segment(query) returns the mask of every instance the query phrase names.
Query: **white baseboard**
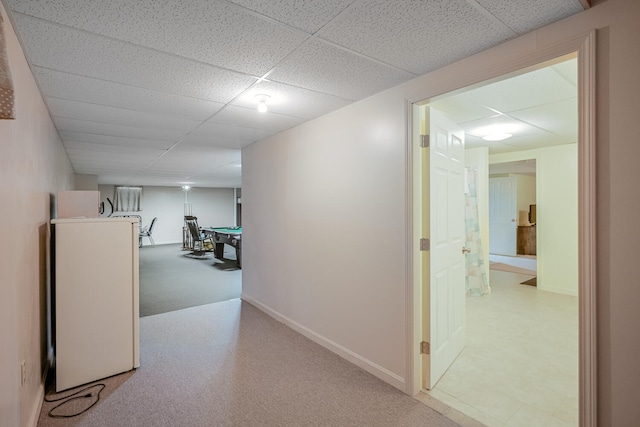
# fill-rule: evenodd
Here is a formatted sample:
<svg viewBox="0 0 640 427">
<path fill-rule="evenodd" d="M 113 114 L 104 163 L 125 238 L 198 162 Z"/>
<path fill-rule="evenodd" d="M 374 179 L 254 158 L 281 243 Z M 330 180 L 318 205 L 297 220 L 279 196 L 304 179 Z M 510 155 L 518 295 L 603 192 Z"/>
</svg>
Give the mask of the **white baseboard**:
<svg viewBox="0 0 640 427">
<path fill-rule="evenodd" d="M 43 381 L 39 386 L 35 404 L 29 418 L 29 423 L 25 424 L 33 427 L 37 427 L 38 422 L 43 403 L 45 391 L 45 382 Z"/>
<path fill-rule="evenodd" d="M 331 351 L 382 380 L 404 392 L 406 387 L 405 383 L 405 379 L 397 375 L 361 356 L 346 348 L 326 338 L 307 328 L 243 293 L 241 297 L 242 300 L 252 305 L 284 324 L 325 348 Z"/>
<path fill-rule="evenodd" d="M 573 296 L 578 296 L 578 292 L 577 290 L 572 288 L 554 287 L 545 286 L 537 285 L 538 289 L 538 290 L 543 291 L 561 294 Z"/>
</svg>

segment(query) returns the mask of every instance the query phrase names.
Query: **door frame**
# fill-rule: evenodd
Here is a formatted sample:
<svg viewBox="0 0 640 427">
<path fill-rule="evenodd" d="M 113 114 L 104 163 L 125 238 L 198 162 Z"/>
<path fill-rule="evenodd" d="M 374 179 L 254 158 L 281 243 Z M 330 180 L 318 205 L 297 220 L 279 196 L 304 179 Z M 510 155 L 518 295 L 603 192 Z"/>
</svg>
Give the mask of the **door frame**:
<svg viewBox="0 0 640 427">
<path fill-rule="evenodd" d="M 596 176 L 595 152 L 596 132 L 595 126 L 596 31 L 592 30 L 586 34 L 531 52 L 519 53 L 502 62 L 497 61 L 489 68 L 478 70 L 468 76 L 458 73 L 446 73 L 438 87 L 405 99 L 406 204 L 405 208 L 406 220 L 406 270 L 405 293 L 406 297 L 405 352 L 406 357 L 405 390 L 408 394 L 415 395 L 420 391 L 421 385 L 420 351 L 422 302 L 419 269 L 419 236 L 414 235 L 416 213 L 420 207 L 419 193 L 416 193 L 415 176 L 420 170 L 416 162 L 419 158 L 414 136 L 420 127 L 414 116 L 414 104 L 418 103 L 474 85 L 479 86 L 533 69 L 541 67 L 559 57 L 577 52 L 578 74 L 578 235 L 578 256 L 579 260 L 578 285 L 579 320 L 578 325 L 579 346 L 579 414 L 580 426 L 597 426 L 596 305 Z"/>
</svg>

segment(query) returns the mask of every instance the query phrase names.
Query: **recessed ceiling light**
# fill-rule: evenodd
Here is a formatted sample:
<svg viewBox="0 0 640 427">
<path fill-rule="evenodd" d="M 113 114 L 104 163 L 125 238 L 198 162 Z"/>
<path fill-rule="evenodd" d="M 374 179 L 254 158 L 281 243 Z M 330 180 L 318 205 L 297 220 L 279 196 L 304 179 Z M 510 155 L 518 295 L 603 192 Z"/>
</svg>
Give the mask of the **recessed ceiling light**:
<svg viewBox="0 0 640 427">
<path fill-rule="evenodd" d="M 513 136 L 511 135 L 513 134 L 505 133 L 497 133 L 493 134 L 489 134 L 481 138 L 484 140 L 489 141 L 499 141 L 507 139 Z"/>
<path fill-rule="evenodd" d="M 258 112 L 264 113 L 268 110 L 266 102 L 270 99 L 269 95 L 263 94 L 260 94 L 256 95 L 256 99 L 258 99 L 258 106 L 257 108 Z"/>
</svg>

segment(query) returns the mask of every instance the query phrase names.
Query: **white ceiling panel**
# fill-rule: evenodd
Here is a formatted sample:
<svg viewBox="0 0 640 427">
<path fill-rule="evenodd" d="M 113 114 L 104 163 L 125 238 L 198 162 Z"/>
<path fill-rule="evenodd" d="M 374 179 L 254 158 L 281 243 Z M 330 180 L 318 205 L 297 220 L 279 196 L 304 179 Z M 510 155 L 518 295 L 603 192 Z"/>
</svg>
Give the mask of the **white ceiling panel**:
<svg viewBox="0 0 640 427">
<path fill-rule="evenodd" d="M 569 142 L 577 142 L 578 138 L 578 107 L 577 98 L 573 98 L 566 100 L 530 108 L 511 113 L 510 115 L 523 121 L 533 125 L 547 130 L 564 138 Z"/>
<path fill-rule="evenodd" d="M 260 129 L 256 129 L 234 125 L 230 125 L 218 123 L 206 122 L 192 133 L 194 134 L 212 138 L 226 139 L 238 142 L 238 148 L 242 146 L 243 143 L 254 142 L 266 138 L 275 134 L 277 132 Z"/>
<path fill-rule="evenodd" d="M 460 95 L 461 99 L 469 100 L 482 105 L 489 106 L 503 113 L 510 112 L 572 98 L 576 96 L 576 88 L 552 69 L 547 67 L 509 79 L 477 88 Z"/>
<path fill-rule="evenodd" d="M 358 2 L 320 31 L 318 35 L 322 38 L 415 74 L 423 74 L 475 52 L 489 48 L 516 35 L 513 31 L 482 14 L 465 0 L 431 1 L 399 0 L 393 1 L 378 0 Z"/>
<path fill-rule="evenodd" d="M 283 61 L 269 77 L 272 80 L 306 88 L 353 100 L 362 98 L 378 92 L 386 88 L 394 86 L 415 76 L 407 72 L 387 66 L 367 58 L 347 51 L 317 39 L 312 39 L 293 53 Z"/>
<path fill-rule="evenodd" d="M 471 100 L 461 97 L 453 96 L 431 103 L 430 105 L 443 113 L 450 119 L 456 123 L 463 123 L 473 121 L 484 118 L 495 116 L 497 113 L 489 108 Z"/>
<path fill-rule="evenodd" d="M 137 147 L 127 147 L 108 145 L 85 143 L 81 142 L 69 141 L 64 143 L 65 149 L 75 151 L 79 157 L 84 154 L 88 156 L 91 153 L 100 153 L 107 157 L 117 158 L 118 155 L 123 157 L 123 161 L 142 161 L 146 164 L 159 157 L 167 151 L 165 150 Z"/>
<path fill-rule="evenodd" d="M 141 128 L 81 120 L 72 119 L 53 116 L 54 125 L 61 131 L 96 134 L 101 135 L 140 139 L 154 139 L 164 141 L 177 141 L 187 133 L 183 131 L 157 129 L 153 128 Z"/>
<path fill-rule="evenodd" d="M 264 94 L 269 95 L 268 105 L 269 111 L 275 113 L 298 117 L 309 118 L 314 118 L 343 107 L 351 103 L 352 101 L 339 97 L 319 92 L 272 81 L 261 81 L 244 92 L 237 99 L 233 101 L 233 105 L 256 109 L 258 102 L 255 95 Z"/>
<path fill-rule="evenodd" d="M 255 141 L 248 140 L 238 140 L 238 138 L 234 136 L 209 135 L 192 133 L 183 138 L 178 146 L 183 148 L 188 147 L 193 151 L 202 150 L 206 150 L 212 147 L 234 149 L 240 153 L 240 148 L 249 145 Z"/>
<path fill-rule="evenodd" d="M 272 0 L 268 1 L 260 0 L 229 0 L 232 2 L 271 18 L 278 21 L 312 34 L 320 29 L 352 3 L 355 0 Z"/>
<path fill-rule="evenodd" d="M 239 186 L 241 171 L 230 164 L 238 161 L 242 147 L 386 89 L 433 69 L 480 51 L 524 31 L 550 23 L 581 10 L 579 0 L 433 0 L 191 0 L 121 0 L 99 1 L 73 0 L 4 0 L 10 18 L 76 173 L 97 174 L 99 183 L 175 185 L 189 177 L 192 185 Z M 545 71 L 549 76 L 526 76 L 520 81 L 508 81 L 501 89 L 492 87 L 443 103 L 443 109 L 463 123 L 477 122 L 501 112 L 529 123 L 531 128 L 557 139 L 570 140 L 570 126 L 562 121 L 576 118 L 562 115 L 562 102 L 575 98 L 577 71 L 575 63 L 560 63 Z M 258 114 L 256 94 L 269 94 L 269 114 Z M 504 143 L 490 143 L 491 152 L 511 151 L 516 148 Z M 469 144 L 479 144 L 480 139 L 468 136 Z M 556 114 L 552 120 L 544 115 Z"/>
<path fill-rule="evenodd" d="M 267 72 L 289 53 L 308 38 L 308 34 L 262 19 L 247 11 L 220 1 L 190 0 L 187 8 L 183 0 L 164 0 L 160 6 L 156 0 L 120 0 L 98 1 L 75 0 L 23 1 L 12 2 L 15 10 L 25 14 L 105 36 L 222 67 L 260 76 Z M 243 56 L 241 52 L 252 52 Z"/>
<path fill-rule="evenodd" d="M 16 14 L 16 22 L 27 52 L 33 65 L 159 91 L 227 103 L 255 81 L 255 78 L 187 59 L 100 36 L 84 31 L 72 29 L 24 15 Z"/>
<path fill-rule="evenodd" d="M 166 170 L 176 170 L 176 168 L 184 168 L 184 164 L 189 164 L 190 169 L 199 164 L 204 165 L 204 168 L 214 168 L 240 164 L 240 150 L 212 147 L 206 150 L 195 147 L 191 147 L 187 146 L 179 146 L 166 153 L 153 164 L 149 169 L 154 169 L 157 165 Z"/>
<path fill-rule="evenodd" d="M 508 133 L 516 135 L 541 135 L 544 131 L 525 122 L 503 115 L 487 118 L 468 122 L 461 124 L 466 134 L 481 138 L 492 133 Z"/>
<path fill-rule="evenodd" d="M 88 133 L 64 131 L 60 131 L 60 137 L 65 143 L 70 142 L 79 142 L 96 144 L 111 145 L 126 147 L 132 147 L 156 149 L 166 150 L 175 144 L 173 141 L 168 141 L 153 139 L 140 139 Z"/>
<path fill-rule="evenodd" d="M 61 117 L 126 126 L 144 128 L 158 130 L 181 131 L 185 134 L 198 126 L 202 122 L 194 120 L 179 117 L 134 111 L 126 109 L 49 97 L 46 99 L 51 114 L 57 117 Z"/>
<path fill-rule="evenodd" d="M 515 31 L 521 34 L 527 32 L 551 22 L 570 16 L 584 10 L 579 0 L 563 0 L 559 2 L 555 0 L 511 0 L 507 1 L 499 0 L 475 0 L 486 9 L 486 10 Z"/>
<path fill-rule="evenodd" d="M 275 113 L 271 111 L 256 114 L 256 108 L 250 108 L 230 105 L 211 118 L 208 122 L 227 124 L 248 127 L 254 129 L 261 129 L 276 132 L 280 132 L 305 122 L 307 119 L 285 115 Z"/>
<path fill-rule="evenodd" d="M 469 135 L 465 135 L 465 148 L 468 149 L 482 147 L 488 147 L 491 155 L 500 152 L 504 152 L 513 151 L 513 147 L 506 145 L 496 141 L 485 141 L 480 138 Z"/>
<path fill-rule="evenodd" d="M 34 67 L 34 71 L 44 95 L 53 97 L 123 108 L 130 110 L 186 117 L 198 120 L 206 120 L 226 104 L 207 100 L 161 92 L 82 76 L 40 67 Z"/>
<path fill-rule="evenodd" d="M 146 171 L 153 173 L 173 173 L 182 174 L 186 176 L 190 176 L 196 174 L 201 174 L 223 166 L 212 164 L 211 156 L 195 156 L 191 153 L 183 152 L 177 152 L 171 151 L 146 168 Z M 185 169 L 183 165 L 187 163 L 189 164 L 189 168 Z M 238 176 L 240 175 L 240 171 L 238 171 Z"/>
<path fill-rule="evenodd" d="M 578 83 L 577 60 L 569 60 L 553 65 L 551 68 L 558 73 L 564 78 L 572 85 L 577 88 Z"/>
</svg>

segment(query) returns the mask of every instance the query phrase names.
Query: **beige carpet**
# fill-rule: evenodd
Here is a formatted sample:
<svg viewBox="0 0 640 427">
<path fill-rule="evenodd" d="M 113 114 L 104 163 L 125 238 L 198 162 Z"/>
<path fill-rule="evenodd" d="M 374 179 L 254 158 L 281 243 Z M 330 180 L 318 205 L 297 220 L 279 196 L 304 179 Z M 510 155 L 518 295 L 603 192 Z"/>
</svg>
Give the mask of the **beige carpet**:
<svg viewBox="0 0 640 427">
<path fill-rule="evenodd" d="M 458 424 L 318 345 L 248 304 L 236 299 L 140 318 L 141 366 L 137 371 L 110 378 L 99 402 L 83 416 L 67 419 L 54 419 L 47 416 L 51 403 L 44 403 L 38 426 L 57 426 L 301 426 L 454 426 Z M 77 406 L 89 405 L 94 398 L 88 398 Z"/>
<path fill-rule="evenodd" d="M 509 272 L 534 276 L 537 274 L 536 271 L 518 267 L 496 262 L 490 262 L 490 267 L 489 265 L 490 270 L 496 270 Z"/>
</svg>

